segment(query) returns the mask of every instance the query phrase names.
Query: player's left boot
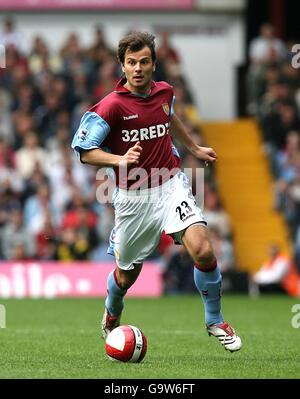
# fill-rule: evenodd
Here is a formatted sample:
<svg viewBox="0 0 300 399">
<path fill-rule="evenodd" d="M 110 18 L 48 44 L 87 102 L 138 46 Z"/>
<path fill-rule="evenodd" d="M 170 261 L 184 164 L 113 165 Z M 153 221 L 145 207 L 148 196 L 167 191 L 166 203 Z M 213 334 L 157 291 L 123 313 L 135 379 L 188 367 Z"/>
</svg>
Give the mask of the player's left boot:
<svg viewBox="0 0 300 399">
<path fill-rule="evenodd" d="M 236 335 L 235 331 L 225 320 L 224 322 L 206 327 L 208 332 L 209 336 L 211 335 L 215 336 L 224 347 L 225 349 L 230 351 L 231 352 L 237 351 L 241 349 L 242 345 L 242 343 L 240 337 Z"/>
<path fill-rule="evenodd" d="M 120 325 L 120 321 L 121 315 L 115 316 L 110 315 L 107 309 L 105 307 L 105 309 L 102 320 L 101 327 L 102 336 L 105 340 L 107 336 L 112 330 Z"/>
</svg>

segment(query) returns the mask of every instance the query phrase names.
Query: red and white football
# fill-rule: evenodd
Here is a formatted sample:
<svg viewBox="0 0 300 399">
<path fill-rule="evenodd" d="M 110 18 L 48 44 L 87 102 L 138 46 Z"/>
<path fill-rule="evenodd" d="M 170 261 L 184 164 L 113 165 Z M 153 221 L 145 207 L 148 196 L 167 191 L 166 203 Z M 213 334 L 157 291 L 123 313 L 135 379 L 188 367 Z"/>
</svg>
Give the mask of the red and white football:
<svg viewBox="0 0 300 399">
<path fill-rule="evenodd" d="M 117 360 L 124 362 L 141 362 L 146 354 L 147 348 L 147 340 L 145 336 L 140 329 L 134 326 L 128 325 L 123 325 L 116 328 L 109 333 L 106 339 L 106 343 L 105 347 L 107 356 L 112 359 Z"/>
</svg>

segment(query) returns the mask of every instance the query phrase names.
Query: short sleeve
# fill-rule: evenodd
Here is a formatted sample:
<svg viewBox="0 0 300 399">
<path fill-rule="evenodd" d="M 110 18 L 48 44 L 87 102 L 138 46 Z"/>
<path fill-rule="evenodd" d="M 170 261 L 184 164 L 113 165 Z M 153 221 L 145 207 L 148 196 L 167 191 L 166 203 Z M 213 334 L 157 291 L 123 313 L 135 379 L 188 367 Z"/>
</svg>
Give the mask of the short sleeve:
<svg viewBox="0 0 300 399">
<path fill-rule="evenodd" d="M 110 131 L 110 127 L 108 123 L 101 117 L 97 113 L 88 111 L 84 114 L 81 120 L 79 127 L 75 133 L 73 139 L 71 146 L 74 150 L 78 156 L 82 150 L 89 150 L 99 148 L 101 147 L 101 145 L 106 138 Z"/>
</svg>

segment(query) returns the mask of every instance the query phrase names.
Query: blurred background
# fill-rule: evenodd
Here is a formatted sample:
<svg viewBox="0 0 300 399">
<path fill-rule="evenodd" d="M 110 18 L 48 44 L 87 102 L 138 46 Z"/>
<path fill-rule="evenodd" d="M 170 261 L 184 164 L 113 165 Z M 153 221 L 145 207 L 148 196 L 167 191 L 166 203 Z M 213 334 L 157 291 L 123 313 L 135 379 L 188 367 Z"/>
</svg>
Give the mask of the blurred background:
<svg viewBox="0 0 300 399">
<path fill-rule="evenodd" d="M 85 0 L 56 1 L 2 0 L 0 4 L 0 43 L 3 47 L 0 72 L 0 297 L 81 296 L 104 295 L 106 275 L 114 266 L 113 259 L 106 253 L 109 236 L 114 224 L 114 214 L 110 205 L 98 204 L 95 193 L 101 182 L 96 179 L 96 169 L 79 163 L 69 146 L 84 112 L 114 89 L 122 73 L 115 57 L 118 40 L 131 29 L 155 33 L 158 57 L 155 80 L 164 80 L 173 85 L 176 97 L 175 110 L 197 142 L 215 148 L 220 158 L 216 166 L 205 169 L 205 216 L 207 220 L 213 245 L 223 276 L 223 291 L 244 292 L 252 297 L 273 290 L 300 297 L 300 59 L 297 55 L 300 33 L 297 20 L 299 6 L 293 0 L 142 0 Z M 194 292 L 193 263 L 182 246 L 175 245 L 168 236 L 162 235 L 160 244 L 145 266 L 146 270 L 132 294 L 153 296 Z M 177 143 L 181 155 L 183 168 L 200 168 L 201 164 Z"/>
</svg>

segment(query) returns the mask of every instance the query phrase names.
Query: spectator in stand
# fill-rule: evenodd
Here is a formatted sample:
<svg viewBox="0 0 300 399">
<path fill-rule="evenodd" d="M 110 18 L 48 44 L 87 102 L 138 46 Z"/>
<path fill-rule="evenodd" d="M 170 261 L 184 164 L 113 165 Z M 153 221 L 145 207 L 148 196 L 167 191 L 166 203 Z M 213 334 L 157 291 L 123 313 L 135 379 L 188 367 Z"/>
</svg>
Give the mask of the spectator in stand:
<svg viewBox="0 0 300 399">
<path fill-rule="evenodd" d="M 287 51 L 286 47 L 284 43 L 281 39 L 275 37 L 274 26 L 268 23 L 264 23 L 260 28 L 260 36 L 254 39 L 250 43 L 249 50 L 249 54 L 250 62 L 254 65 L 260 65 L 269 63 L 270 61 L 274 61 L 274 57 L 277 62 L 279 63 L 283 61 L 287 58 Z"/>
<path fill-rule="evenodd" d="M 36 236 L 36 255 L 38 259 L 43 260 L 55 260 L 56 255 L 57 251 L 57 241 L 58 229 L 53 226 L 52 219 L 50 212 L 45 211 L 45 216 L 43 228 Z"/>
<path fill-rule="evenodd" d="M 33 259 L 33 257 L 29 256 L 23 243 L 16 243 L 13 249 L 13 251 L 12 256 L 10 260 L 16 261 L 23 262 L 29 261 Z"/>
<path fill-rule="evenodd" d="M 187 251 L 183 245 L 180 245 L 176 251 L 172 254 L 163 273 L 164 289 L 164 294 L 178 294 L 196 292 L 194 281 L 193 270 L 193 262 Z"/>
<path fill-rule="evenodd" d="M 7 261 L 8 260 L 16 259 L 16 251 L 17 247 L 21 247 L 26 258 L 31 257 L 35 254 L 35 241 L 33 236 L 23 224 L 22 212 L 21 209 L 15 208 L 10 214 L 9 221 L 4 228 L 1 235 L 1 241 L 2 253 Z"/>
<path fill-rule="evenodd" d="M 204 193 L 204 203 L 205 207 L 204 211 L 204 215 L 209 226 L 216 230 L 214 230 L 215 237 L 217 238 L 216 234 L 218 233 L 222 238 L 227 239 L 231 237 L 232 233 L 231 224 L 229 216 L 222 207 L 220 199 L 218 194 L 212 187 L 208 186 L 207 187 Z"/>
<path fill-rule="evenodd" d="M 13 45 L 8 45 L 5 49 L 5 68 L 0 68 L 0 85 L 11 92 L 15 89 L 16 83 L 15 85 L 15 80 L 19 80 L 20 84 L 20 76 L 21 74 L 23 79 L 24 77 L 29 78 L 28 73 L 29 73 L 28 64 L 27 58 L 19 53 L 17 49 Z M 25 79 L 22 80 L 25 81 Z"/>
<path fill-rule="evenodd" d="M 64 62 L 68 62 L 79 54 L 81 54 L 81 48 L 79 36 L 75 32 L 71 32 L 66 39 L 66 40 L 60 51 L 60 55 Z"/>
<path fill-rule="evenodd" d="M 287 292 L 291 295 L 299 295 L 299 289 L 300 277 L 297 273 L 292 260 L 289 256 L 283 253 L 281 247 L 276 243 L 271 243 L 268 249 L 268 256 L 267 258 L 259 270 L 251 276 L 249 291 L 250 295 L 257 296 L 261 293 L 272 293 L 276 292 L 285 293 Z"/>
<path fill-rule="evenodd" d="M 107 244 L 109 240 L 111 232 L 114 226 L 114 212 L 112 207 L 110 203 L 102 204 L 96 210 L 98 213 L 98 217 L 96 226 L 96 230 L 98 239 L 98 243 L 95 248 L 90 257 L 95 261 L 108 260 L 110 262 L 111 258 L 107 252 Z"/>
<path fill-rule="evenodd" d="M 0 44 L 4 45 L 5 47 L 12 46 L 19 51 L 23 50 L 22 49 L 23 41 L 23 37 L 21 33 L 17 29 L 16 31 L 15 21 L 10 17 L 6 17 L 4 21 L 2 33 L 1 31 L 0 36 Z"/>
<path fill-rule="evenodd" d="M 269 82 L 266 86 L 264 94 L 260 98 L 258 102 L 259 112 L 257 112 L 257 116 L 260 121 L 263 131 L 265 143 L 268 146 L 272 145 L 272 127 L 277 118 L 280 111 L 281 104 L 287 104 L 291 105 L 297 110 L 297 105 L 294 96 L 293 91 L 287 80 L 279 79 L 275 82 Z"/>
<path fill-rule="evenodd" d="M 40 100 L 38 97 L 32 84 L 28 83 L 25 82 L 18 86 L 17 91 L 16 89 L 14 101 L 12 105 L 12 111 L 17 112 L 32 113 L 35 108 L 36 107 L 40 104 Z"/>
<path fill-rule="evenodd" d="M 285 45 L 281 39 L 275 37 L 273 25 L 265 22 L 260 28 L 260 36 L 259 36 L 251 41 L 249 47 L 249 55 L 250 67 L 248 71 L 247 87 L 248 101 L 249 102 L 248 107 L 250 113 L 254 113 L 257 112 L 257 104 L 255 103 L 258 95 L 257 90 L 257 80 L 259 80 L 259 76 L 266 67 L 271 66 L 278 66 L 287 59 L 287 50 Z"/>
<path fill-rule="evenodd" d="M 17 195 L 12 189 L 12 188 L 7 185 L 5 185 L 0 187 L 0 230 L 4 228 L 9 221 L 11 212 L 16 208 L 20 208 L 21 210 L 21 202 Z"/>
<path fill-rule="evenodd" d="M 9 84 L 9 88 L 14 94 L 18 89 L 18 87 L 22 84 L 26 83 L 30 78 L 30 71 L 28 65 L 28 61 L 26 57 L 18 52 L 14 47 L 8 46 L 6 49 L 6 66 L 4 69 L 4 75 L 7 79 L 7 83 Z M 5 86 L 5 81 L 4 84 Z"/>
<path fill-rule="evenodd" d="M 72 76 L 70 80 L 70 96 L 72 97 L 73 107 L 74 108 L 78 103 L 83 102 L 89 97 L 90 93 L 88 81 L 88 76 L 82 71 L 76 71 Z"/>
<path fill-rule="evenodd" d="M 35 123 L 39 132 L 41 133 L 41 141 L 44 147 L 45 143 L 46 145 L 47 140 L 53 137 L 58 127 L 58 120 L 57 122 L 59 112 L 62 108 L 61 109 L 62 102 L 61 98 L 59 94 L 52 91 L 45 93 L 44 100 L 44 104 L 35 109 L 34 115 Z"/>
<path fill-rule="evenodd" d="M 281 71 L 281 69 L 275 64 L 276 65 L 270 64 L 272 65 L 267 65 L 263 68 L 261 68 L 260 73 L 257 77 L 255 88 L 256 92 L 256 100 L 261 99 L 266 93 L 269 87 L 273 85 L 277 85 L 279 81 L 283 78 Z M 276 92 L 275 98 L 277 99 L 277 94 Z"/>
<path fill-rule="evenodd" d="M 234 253 L 232 244 L 229 239 L 225 238 L 225 236 L 220 232 L 218 228 L 214 227 L 210 227 L 209 232 L 213 248 L 219 265 L 223 276 L 226 276 L 226 273 L 235 270 L 235 264 Z"/>
<path fill-rule="evenodd" d="M 52 173 L 52 179 L 50 180 L 51 184 L 51 196 L 52 202 L 55 207 L 61 216 L 62 218 L 68 205 L 71 202 L 74 191 L 81 189 L 75 184 L 73 176 L 72 171 L 69 167 L 65 168 L 63 167 L 61 171 L 63 174 L 60 176 L 59 174 L 53 175 Z M 57 179 L 54 179 L 56 175 Z"/>
<path fill-rule="evenodd" d="M 162 31 L 160 35 L 160 42 L 157 51 L 157 58 L 163 59 L 168 62 L 168 61 L 172 61 L 178 64 L 180 63 L 180 58 L 177 50 L 171 45 L 170 40 L 170 33 L 167 31 Z"/>
<path fill-rule="evenodd" d="M 16 168 L 19 174 L 25 179 L 30 178 L 37 164 L 41 169 L 42 171 L 46 173 L 47 161 L 47 154 L 45 150 L 39 145 L 38 141 L 38 137 L 36 133 L 32 131 L 27 133 L 24 138 L 23 146 L 16 152 Z"/>
<path fill-rule="evenodd" d="M 284 148 L 276 153 L 276 172 L 275 176 L 289 183 L 295 178 L 297 165 L 300 158 L 300 131 L 290 131 L 287 136 L 285 149 Z"/>
<path fill-rule="evenodd" d="M 295 90 L 296 90 L 300 89 L 300 71 L 292 66 L 291 62 L 285 62 L 282 66 L 282 73 L 285 79 L 291 87 Z"/>
<path fill-rule="evenodd" d="M 16 111 L 13 116 L 14 127 L 15 133 L 15 142 L 14 147 L 17 149 L 21 147 L 22 143 L 24 140 L 24 138 L 27 133 L 35 130 L 35 126 L 32 114 L 27 112 L 20 111 Z"/>
<path fill-rule="evenodd" d="M 12 146 L 15 142 L 14 132 L 13 129 L 12 116 L 10 112 L 10 108 L 12 100 L 11 95 L 8 91 L 3 88 L 0 87 L 0 140 L 4 139 L 8 144 L 9 142 Z"/>
<path fill-rule="evenodd" d="M 14 169 L 15 165 L 15 152 L 11 146 L 5 139 L 0 137 L 0 168 L 4 167 L 5 168 L 8 164 L 12 166 Z"/>
<path fill-rule="evenodd" d="M 155 73 L 155 77 L 159 80 L 165 80 L 174 85 L 175 89 L 180 80 L 183 79 L 181 71 L 181 67 L 180 58 L 177 50 L 171 45 L 170 40 L 170 33 L 166 31 L 162 31 L 160 35 L 160 43 L 158 47 L 157 54 L 157 70 Z"/>
<path fill-rule="evenodd" d="M 109 240 L 110 235 L 112 230 L 114 226 L 114 214 L 113 209 L 109 203 L 105 203 L 107 204 L 103 204 L 103 205 L 97 225 L 97 231 L 101 241 L 107 243 Z"/>
<path fill-rule="evenodd" d="M 39 73 L 32 76 L 35 86 L 38 91 L 40 95 L 42 100 L 40 106 L 44 101 L 44 99 L 45 95 L 51 91 L 54 77 L 55 76 L 53 72 L 52 72 L 47 64 L 43 64 L 43 67 Z"/>
<path fill-rule="evenodd" d="M 91 47 L 87 49 L 86 54 L 88 58 L 92 60 L 95 65 L 95 66 L 98 70 L 98 67 L 102 65 L 103 61 L 104 60 L 109 58 L 114 59 L 115 57 L 115 53 L 110 47 L 107 43 L 105 36 L 105 33 L 102 26 L 96 26 L 94 32 L 95 36 L 94 37 L 94 42 Z"/>
<path fill-rule="evenodd" d="M 28 58 L 29 60 L 29 66 L 32 74 L 37 75 L 41 73 L 46 68 L 55 73 L 59 73 L 62 67 L 60 56 L 51 54 L 47 45 L 44 39 L 40 36 L 35 36 L 33 44 Z"/>
<path fill-rule="evenodd" d="M 73 31 L 68 37 L 60 52 L 61 57 L 63 62 L 62 73 L 67 76 L 68 75 L 72 76 L 80 71 L 85 73 L 88 77 L 93 71 L 93 66 L 91 60 L 87 58 L 81 45 L 79 36 Z"/>
<path fill-rule="evenodd" d="M 176 98 L 175 107 L 176 113 L 180 114 L 182 118 L 192 125 L 197 126 L 200 124 L 200 120 L 199 113 L 196 107 L 193 103 L 191 96 L 186 87 L 181 81 L 174 88 L 174 94 Z"/>
<path fill-rule="evenodd" d="M 53 204 L 60 214 L 66 210 L 67 205 L 72 202 L 74 192 L 81 192 L 85 199 L 89 196 L 91 189 L 91 182 L 95 177 L 93 168 L 84 168 L 84 166 L 76 161 L 75 156 L 68 151 L 68 148 L 63 138 L 63 141 L 56 143 L 60 146 L 49 153 L 48 174 L 51 191 L 51 199 Z"/>
<path fill-rule="evenodd" d="M 276 154 L 275 175 L 277 179 L 275 182 L 275 208 L 282 211 L 290 227 L 291 236 L 295 237 L 298 225 L 300 221 L 300 206 L 298 205 L 297 194 L 298 191 L 297 186 L 300 164 L 300 133 L 296 131 L 291 131 L 288 135 L 286 148 L 280 151 Z"/>
<path fill-rule="evenodd" d="M 62 110 L 66 110 L 70 111 L 73 107 L 75 102 L 71 92 L 69 82 L 64 76 L 60 75 L 55 75 L 53 78 L 52 86 L 52 90 L 58 97 L 62 106 Z M 67 125 L 69 122 L 69 118 L 67 118 L 66 123 Z"/>
<path fill-rule="evenodd" d="M 297 228 L 297 230 L 295 235 L 294 246 L 294 253 L 295 263 L 297 270 L 298 274 L 300 274 L 300 226 L 298 223 Z"/>
<path fill-rule="evenodd" d="M 295 239 L 296 233 L 300 225 L 300 159 L 298 159 L 298 163 L 296 166 L 296 173 L 294 179 L 290 183 L 287 188 L 286 194 L 286 199 L 284 211 L 284 214 L 289 225 L 291 235 L 292 239 Z"/>
<path fill-rule="evenodd" d="M 114 61 L 107 61 L 101 65 L 98 69 L 98 76 L 97 83 L 94 89 L 93 96 L 95 101 L 99 101 L 112 91 L 115 87 L 118 80 L 117 74 L 117 70 L 118 64 Z"/>
<path fill-rule="evenodd" d="M 88 260 L 90 257 L 90 253 L 93 248 L 93 244 L 89 241 L 89 237 L 81 230 L 77 231 L 74 227 L 69 226 L 62 229 L 60 233 L 56 250 L 56 254 L 55 256 L 56 260 L 65 261 L 84 260 Z"/>
<path fill-rule="evenodd" d="M 0 139 L 0 185 L 2 189 L 5 187 L 9 188 L 15 193 L 21 196 L 21 194 L 24 189 L 24 181 L 22 177 L 16 169 L 15 166 L 15 156 L 14 152 L 7 143 Z M 0 192 L 1 194 L 1 189 Z"/>
<path fill-rule="evenodd" d="M 82 204 L 75 205 L 66 211 L 61 225 L 62 229 L 70 227 L 77 229 L 81 229 L 83 230 L 87 229 L 91 235 L 96 236 L 95 230 L 97 223 L 97 215 L 92 211 L 91 211 L 84 201 Z M 96 242 L 93 238 L 93 244 Z"/>
<path fill-rule="evenodd" d="M 48 212 L 51 212 L 54 223 L 55 226 L 60 222 L 59 217 L 57 210 L 53 205 L 50 200 L 50 192 L 48 184 L 45 183 L 37 188 L 37 192 L 26 200 L 24 204 L 24 223 L 26 227 L 32 234 L 36 235 L 41 232 L 44 228 L 45 221 L 47 217 Z"/>
<path fill-rule="evenodd" d="M 27 199 L 32 196 L 35 195 L 38 190 L 39 187 L 45 184 L 47 185 L 48 183 L 48 178 L 44 173 L 39 165 L 40 164 L 36 164 L 32 174 L 29 178 L 24 181 L 24 188 L 22 192 L 21 199 L 23 205 Z"/>
<path fill-rule="evenodd" d="M 263 124 L 264 139 L 267 144 L 272 148 L 272 154 L 276 151 L 283 149 L 285 147 L 287 135 L 291 130 L 295 130 L 300 131 L 300 120 L 295 106 L 289 102 L 279 102 L 277 108 L 275 112 L 267 116 L 267 117 Z"/>
</svg>

